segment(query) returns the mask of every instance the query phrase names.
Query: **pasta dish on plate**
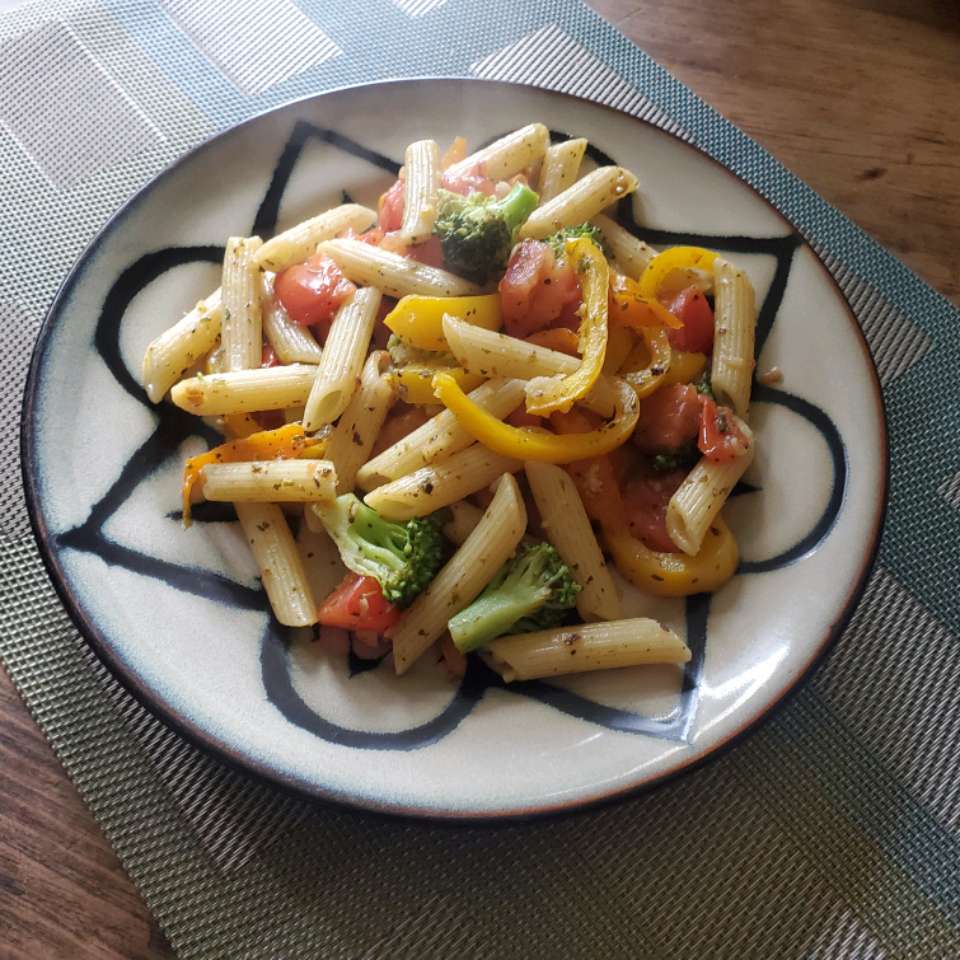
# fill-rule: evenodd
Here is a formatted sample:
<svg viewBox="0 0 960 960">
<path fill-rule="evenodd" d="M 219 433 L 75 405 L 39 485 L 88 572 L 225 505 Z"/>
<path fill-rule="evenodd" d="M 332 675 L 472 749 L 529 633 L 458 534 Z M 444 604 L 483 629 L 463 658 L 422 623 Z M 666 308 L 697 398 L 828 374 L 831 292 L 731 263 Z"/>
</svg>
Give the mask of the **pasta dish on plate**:
<svg viewBox="0 0 960 960">
<path fill-rule="evenodd" d="M 509 682 L 621 666 L 688 661 L 684 640 L 649 617 L 625 618 L 612 568 L 642 592 L 672 597 L 715 591 L 734 574 L 738 546 L 720 511 L 755 454 L 748 420 L 756 322 L 755 294 L 746 273 L 714 251 L 682 245 L 655 251 L 608 214 L 637 188 L 637 177 L 619 165 L 600 166 L 580 175 L 588 143 L 582 138 L 551 144 L 547 127 L 534 122 L 469 155 L 460 137 L 444 153 L 432 139 L 409 144 L 399 177 L 373 209 L 347 201 L 269 239 L 231 236 L 226 243 L 221 286 L 148 346 L 142 366 L 146 394 L 202 418 L 223 436 L 223 443 L 185 461 L 182 520 L 202 501 L 232 503 L 277 621 L 288 626 L 314 626 L 325 647 L 372 658 L 390 654 L 400 675 L 432 647 L 455 675 L 464 672 L 466 655 L 477 653 Z"/>
</svg>

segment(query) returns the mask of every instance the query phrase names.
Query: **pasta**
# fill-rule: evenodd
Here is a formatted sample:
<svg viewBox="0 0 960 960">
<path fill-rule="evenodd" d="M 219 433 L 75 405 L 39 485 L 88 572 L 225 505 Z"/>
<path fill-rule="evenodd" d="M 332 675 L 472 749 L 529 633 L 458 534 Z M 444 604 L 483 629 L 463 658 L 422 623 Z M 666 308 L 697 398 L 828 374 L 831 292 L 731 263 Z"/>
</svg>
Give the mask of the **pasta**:
<svg viewBox="0 0 960 960">
<path fill-rule="evenodd" d="M 490 661 L 508 682 L 550 677 L 577 672 L 655 664 L 689 662 L 692 652 L 677 635 L 648 617 L 579 625 L 575 627 L 521 634 L 494 639 L 490 644 Z"/>
<path fill-rule="evenodd" d="M 221 336 L 224 370 L 235 371 L 260 367 L 262 352 L 262 328 L 259 272 L 254 257 L 261 244 L 260 237 L 245 238 L 231 237 L 226 244 L 221 292 L 222 306 Z"/>
<path fill-rule="evenodd" d="M 369 285 L 390 296 L 401 297 L 408 295 L 447 296 L 456 297 L 480 294 L 480 287 L 444 270 L 423 264 L 387 250 L 353 239 L 338 239 L 322 243 L 317 250 L 333 259 L 349 279 L 358 284 Z"/>
<path fill-rule="evenodd" d="M 436 214 L 437 191 L 440 183 L 440 155 L 437 143 L 432 140 L 422 140 L 409 145 L 406 150 L 404 169 L 404 215 L 399 233 L 402 240 L 409 244 L 423 243 L 430 238 Z"/>
<path fill-rule="evenodd" d="M 376 222 L 377 216 L 374 211 L 356 204 L 344 204 L 303 222 L 278 235 L 265 243 L 256 254 L 256 261 L 261 270 L 279 272 L 294 264 L 301 263 L 314 254 L 319 243 L 333 238 L 350 229 L 358 233 L 365 231 Z"/>
<path fill-rule="evenodd" d="M 541 239 L 565 227 L 573 226 L 589 220 L 620 199 L 636 190 L 637 180 L 633 174 L 619 166 L 607 166 L 597 168 L 534 211 L 521 228 L 520 235 L 527 238 Z"/>
<path fill-rule="evenodd" d="M 516 472 L 521 466 L 520 462 L 491 452 L 481 444 L 475 444 L 440 461 L 422 468 L 376 488 L 364 498 L 365 502 L 384 516 L 393 519 L 407 519 L 414 517 L 425 516 L 488 486 L 494 479 L 503 474 Z"/>
<path fill-rule="evenodd" d="M 477 525 L 451 558 L 390 633 L 393 643 L 394 666 L 398 674 L 404 674 L 413 664 L 445 631 L 448 619 L 468 605 L 491 579 L 501 565 L 512 555 L 524 533 L 527 517 L 520 490 L 512 476 L 504 473 L 499 482 L 493 499 Z"/>
<path fill-rule="evenodd" d="M 381 299 L 380 292 L 373 288 L 361 288 L 339 309 L 332 323 L 306 404 L 303 419 L 304 429 L 312 432 L 337 419 L 347 406 L 357 387 L 360 374 L 369 345 Z"/>
<path fill-rule="evenodd" d="M 348 201 L 270 238 L 232 237 L 226 241 L 221 286 L 150 343 L 143 358 L 142 383 L 151 403 L 170 402 L 224 435 L 224 441 L 186 459 L 178 501 L 185 526 L 199 500 L 233 503 L 276 621 L 287 627 L 321 626 L 328 653 L 391 654 L 396 674 L 406 673 L 431 647 L 451 672 L 463 677 L 467 657 L 480 655 L 509 683 L 594 670 L 687 662 L 692 653 L 681 638 L 647 617 L 624 619 L 622 583 L 653 596 L 683 597 L 719 589 L 735 574 L 740 554 L 722 507 L 754 457 L 757 439 L 747 424 L 757 321 L 754 290 L 746 273 L 711 250 L 673 245 L 657 252 L 603 211 L 639 186 L 631 171 L 611 164 L 579 176 L 588 141 L 576 137 L 551 146 L 548 127 L 536 121 L 469 154 L 461 137 L 443 157 L 433 138 L 409 143 L 400 174 L 373 209 Z"/>
<path fill-rule="evenodd" d="M 711 378 L 713 391 L 717 398 L 731 407 L 741 418 L 747 415 L 754 364 L 754 351 L 756 320 L 755 294 L 752 285 L 744 272 L 719 257 L 714 261 L 715 316 L 715 346 L 712 363 Z"/>
<path fill-rule="evenodd" d="M 576 180 L 587 143 L 584 138 L 574 138 L 549 147 L 545 154 L 541 170 L 538 190 L 541 204 L 552 199 L 561 193 Z"/>
</svg>

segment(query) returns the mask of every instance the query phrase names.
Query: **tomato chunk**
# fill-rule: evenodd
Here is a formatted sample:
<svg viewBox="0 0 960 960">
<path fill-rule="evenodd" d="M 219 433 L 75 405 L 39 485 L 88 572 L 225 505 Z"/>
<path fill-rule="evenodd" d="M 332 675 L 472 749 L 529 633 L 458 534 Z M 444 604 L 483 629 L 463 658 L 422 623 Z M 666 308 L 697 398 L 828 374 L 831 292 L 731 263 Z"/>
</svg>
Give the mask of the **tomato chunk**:
<svg viewBox="0 0 960 960">
<path fill-rule="evenodd" d="M 386 600 L 376 579 L 350 572 L 318 609 L 318 622 L 325 626 L 346 628 L 352 630 L 371 630 L 381 634 L 399 619 L 400 610 Z"/>
<path fill-rule="evenodd" d="M 723 405 L 718 407 L 713 399 L 704 396 L 700 398 L 701 405 L 698 447 L 702 454 L 709 459 L 719 463 L 729 462 L 744 453 L 749 447 L 749 440 L 739 427 L 732 411 Z"/>
<path fill-rule="evenodd" d="M 265 341 L 262 345 L 261 356 L 261 367 L 270 367 L 277 366 L 280 362 L 273 347 L 270 343 Z"/>
<path fill-rule="evenodd" d="M 405 203 L 404 198 L 404 181 L 398 178 L 390 188 L 380 197 L 379 206 L 378 226 L 383 232 L 387 232 L 399 230 L 402 224 Z"/>
<path fill-rule="evenodd" d="M 505 331 L 511 336 L 526 337 L 563 319 L 565 324 L 570 323 L 582 298 L 576 271 L 566 260 L 556 258 L 550 245 L 531 239 L 526 239 L 514 249 L 499 287 Z"/>
<path fill-rule="evenodd" d="M 661 388 L 639 402 L 640 413 L 633 440 L 638 449 L 647 454 L 655 454 L 677 450 L 697 440 L 701 419 L 701 409 L 696 389 L 689 384 L 673 384 Z"/>
<path fill-rule="evenodd" d="M 322 255 L 316 255 L 304 263 L 292 266 L 277 275 L 275 287 L 278 299 L 293 321 L 304 326 L 318 326 L 321 337 L 325 337 L 334 314 L 341 304 L 355 292 L 356 287 L 346 279 L 337 264 L 331 259 Z"/>
<path fill-rule="evenodd" d="M 668 503 L 686 476 L 683 470 L 664 473 L 644 473 L 628 481 L 623 492 L 623 501 L 630 532 L 652 550 L 664 552 L 679 552 L 668 533 L 666 525 L 666 514 Z"/>
<path fill-rule="evenodd" d="M 675 349 L 690 352 L 709 353 L 712 348 L 714 333 L 714 314 L 704 294 L 695 286 L 690 286 L 681 291 L 667 306 L 668 310 L 684 324 L 682 328 L 668 330 L 668 336 L 670 343 Z"/>
<path fill-rule="evenodd" d="M 443 189 L 466 196 L 472 193 L 478 192 L 490 196 L 494 194 L 497 185 L 490 178 L 486 177 L 479 164 L 466 172 L 456 173 L 445 171 L 441 178 L 441 185 Z"/>
</svg>

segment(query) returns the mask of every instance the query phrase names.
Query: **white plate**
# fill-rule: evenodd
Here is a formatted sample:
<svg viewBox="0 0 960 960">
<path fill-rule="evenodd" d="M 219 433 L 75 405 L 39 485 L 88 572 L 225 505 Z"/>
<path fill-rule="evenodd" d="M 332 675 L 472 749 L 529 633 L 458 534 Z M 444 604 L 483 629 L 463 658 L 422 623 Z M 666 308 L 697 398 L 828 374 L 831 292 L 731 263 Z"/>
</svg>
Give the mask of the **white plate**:
<svg viewBox="0 0 960 960">
<path fill-rule="evenodd" d="M 379 810 L 445 817 L 510 816 L 571 807 L 646 786 L 705 758 L 767 713 L 799 681 L 849 615 L 872 558 L 885 500 L 886 441 L 879 387 L 863 338 L 838 289 L 816 256 L 772 206 L 724 169 L 682 141 L 613 110 L 555 93 L 481 81 L 435 80 L 381 84 L 339 91 L 272 111 L 219 136 L 163 173 L 119 212 L 85 253 L 50 311 L 35 353 L 24 414 L 25 479 L 36 531 L 58 589 L 86 637 L 118 676 L 155 712 L 203 746 L 266 777 L 308 793 Z M 761 303 L 759 371 L 778 365 L 786 377 L 778 387 L 757 387 L 753 409 L 759 456 L 747 479 L 751 485 L 727 510 L 744 555 L 738 576 L 714 596 L 661 602 L 627 590 L 628 613 L 655 615 L 685 634 L 695 654 L 689 669 L 642 668 L 505 688 L 477 663 L 457 689 L 427 657 L 404 679 L 394 678 L 388 661 L 368 670 L 324 656 L 273 623 L 234 522 L 197 523 L 185 533 L 176 517 L 182 454 L 202 447 L 195 420 L 170 407 L 149 405 L 139 385 L 140 359 L 148 342 L 217 283 L 217 267 L 227 235 L 274 232 L 350 196 L 368 204 L 391 182 L 406 142 L 428 136 L 444 143 L 463 133 L 475 145 L 535 119 L 557 132 L 587 137 L 595 149 L 636 171 L 642 185 L 632 211 L 650 243 L 692 242 L 725 251 L 749 272 Z"/>
</svg>

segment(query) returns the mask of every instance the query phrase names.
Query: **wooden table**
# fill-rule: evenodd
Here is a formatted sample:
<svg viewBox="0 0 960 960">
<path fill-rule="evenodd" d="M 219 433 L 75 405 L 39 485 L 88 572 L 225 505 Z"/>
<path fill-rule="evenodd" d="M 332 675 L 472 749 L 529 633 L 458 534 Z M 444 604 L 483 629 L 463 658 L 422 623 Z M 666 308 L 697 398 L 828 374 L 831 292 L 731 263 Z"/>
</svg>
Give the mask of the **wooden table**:
<svg viewBox="0 0 960 960">
<path fill-rule="evenodd" d="M 948 297 L 960 304 L 960 16 L 954 0 L 755 0 L 671 0 L 592 0 L 594 7 L 715 107 L 743 128 L 829 200 L 836 204 Z M 4 960 L 157 960 L 173 956 L 124 872 L 4 675 L 0 672 L 0 938 Z"/>
</svg>

